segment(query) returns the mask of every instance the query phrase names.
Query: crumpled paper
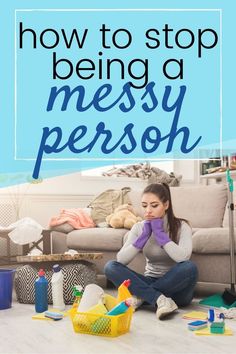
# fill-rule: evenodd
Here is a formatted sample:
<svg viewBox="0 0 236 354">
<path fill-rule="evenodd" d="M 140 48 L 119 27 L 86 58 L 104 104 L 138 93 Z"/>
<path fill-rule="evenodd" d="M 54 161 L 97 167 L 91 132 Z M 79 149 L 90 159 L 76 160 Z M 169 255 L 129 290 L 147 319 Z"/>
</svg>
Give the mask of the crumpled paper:
<svg viewBox="0 0 236 354">
<path fill-rule="evenodd" d="M 13 230 L 8 233 L 8 235 L 12 242 L 13 242 L 20 245 L 24 245 L 29 243 L 38 241 L 42 236 L 43 227 L 34 220 L 28 217 L 25 217 L 12 224 L 8 226 L 8 229 Z"/>
<path fill-rule="evenodd" d="M 75 254 L 79 254 L 78 253 L 77 251 L 73 249 L 69 249 L 68 251 L 64 252 L 65 255 L 69 255 L 74 256 Z"/>
<path fill-rule="evenodd" d="M 40 250 L 36 248 L 34 248 L 26 255 L 31 256 L 39 256 L 43 254 L 44 253 Z"/>
</svg>

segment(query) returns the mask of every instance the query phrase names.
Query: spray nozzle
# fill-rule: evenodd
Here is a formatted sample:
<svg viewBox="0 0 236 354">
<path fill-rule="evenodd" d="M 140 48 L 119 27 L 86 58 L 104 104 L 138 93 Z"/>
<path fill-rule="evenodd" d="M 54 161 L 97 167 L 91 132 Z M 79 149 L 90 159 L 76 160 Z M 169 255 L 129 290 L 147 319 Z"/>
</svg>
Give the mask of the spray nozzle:
<svg viewBox="0 0 236 354">
<path fill-rule="evenodd" d="M 125 280 L 122 284 L 128 288 L 130 286 L 131 282 L 131 281 L 132 280 L 129 279 Z"/>
<path fill-rule="evenodd" d="M 79 285 L 75 285 L 72 289 L 73 290 L 73 294 L 75 297 L 79 297 L 81 296 L 83 291 L 83 287 Z"/>
</svg>

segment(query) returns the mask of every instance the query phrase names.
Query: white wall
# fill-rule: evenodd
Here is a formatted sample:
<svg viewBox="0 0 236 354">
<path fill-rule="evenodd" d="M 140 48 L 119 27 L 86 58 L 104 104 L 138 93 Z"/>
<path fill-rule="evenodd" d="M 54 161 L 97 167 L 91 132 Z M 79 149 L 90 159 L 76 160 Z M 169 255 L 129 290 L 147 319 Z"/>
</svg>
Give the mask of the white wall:
<svg viewBox="0 0 236 354">
<path fill-rule="evenodd" d="M 199 183 L 199 162 L 195 160 L 175 160 L 174 163 L 174 173 L 177 175 L 182 175 L 182 179 L 181 184 L 185 185 L 186 184 L 194 184 Z"/>
<path fill-rule="evenodd" d="M 127 186 L 133 189 L 143 190 L 147 183 L 145 180 L 123 177 L 82 177 L 79 172 L 54 178 L 44 179 L 42 183 L 34 184 L 29 183 L 18 186 L 14 186 L 0 190 L 1 200 L 1 206 L 0 213 L 9 213 L 9 203 L 11 204 L 17 219 L 26 216 L 31 217 L 40 223 L 42 226 L 47 227 L 50 218 L 59 214 L 61 208 L 71 208 L 86 207 L 94 196 L 105 190 L 110 188 L 119 189 Z M 183 175 L 182 184 L 189 184 L 195 182 L 196 172 L 196 167 L 193 161 L 174 161 L 174 173 Z"/>
</svg>

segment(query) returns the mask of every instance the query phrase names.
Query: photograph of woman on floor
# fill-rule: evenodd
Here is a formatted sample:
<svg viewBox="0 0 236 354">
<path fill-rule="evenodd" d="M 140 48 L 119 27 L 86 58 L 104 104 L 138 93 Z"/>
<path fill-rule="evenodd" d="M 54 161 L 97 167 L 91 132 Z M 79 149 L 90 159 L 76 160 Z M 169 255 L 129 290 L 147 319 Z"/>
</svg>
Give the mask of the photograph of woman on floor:
<svg viewBox="0 0 236 354">
<path fill-rule="evenodd" d="M 159 320 L 181 307 L 189 305 L 193 298 L 193 294 L 197 279 L 198 274 L 196 265 L 190 260 L 192 249 L 192 231 L 190 226 L 186 220 L 175 217 L 173 211 L 169 186 L 164 183 L 155 183 L 147 186 L 144 190 L 142 196 L 142 206 L 144 210 L 144 220 L 135 224 L 130 231 L 128 235 L 127 240 L 117 255 L 117 260 L 106 263 L 104 270 L 107 278 L 117 287 L 126 279 L 131 279 L 131 284 L 129 289 L 133 296 L 134 306 L 135 310 L 145 302 L 156 308 L 156 315 Z M 146 265 L 144 275 L 131 270 L 127 265 L 132 261 L 139 252 L 142 252 L 146 259 Z"/>
</svg>

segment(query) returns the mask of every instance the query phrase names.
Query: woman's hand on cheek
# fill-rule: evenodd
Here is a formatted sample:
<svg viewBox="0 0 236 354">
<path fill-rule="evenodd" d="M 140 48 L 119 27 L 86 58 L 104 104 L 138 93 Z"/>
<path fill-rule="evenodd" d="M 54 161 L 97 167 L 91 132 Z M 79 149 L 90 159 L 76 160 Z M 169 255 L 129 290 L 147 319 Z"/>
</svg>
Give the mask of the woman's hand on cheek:
<svg viewBox="0 0 236 354">
<path fill-rule="evenodd" d="M 139 249 L 143 249 L 143 248 L 151 235 L 152 231 L 151 224 L 151 222 L 147 220 L 144 222 L 141 235 L 137 238 L 133 244 L 133 246 Z"/>
<path fill-rule="evenodd" d="M 154 233 L 158 231 L 159 230 L 163 230 L 164 221 L 163 218 L 155 218 L 151 220 L 151 226 L 152 230 Z"/>
<path fill-rule="evenodd" d="M 145 220 L 144 223 L 142 231 L 146 236 L 150 237 L 150 236 L 152 232 L 151 221 L 149 220 Z"/>
<path fill-rule="evenodd" d="M 151 221 L 151 225 L 154 236 L 155 239 L 158 245 L 162 247 L 167 243 L 171 241 L 168 235 L 164 230 L 164 220 L 161 218 L 156 218 Z"/>
</svg>

